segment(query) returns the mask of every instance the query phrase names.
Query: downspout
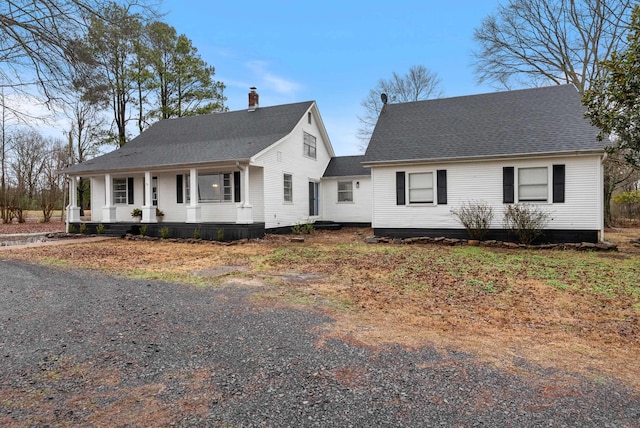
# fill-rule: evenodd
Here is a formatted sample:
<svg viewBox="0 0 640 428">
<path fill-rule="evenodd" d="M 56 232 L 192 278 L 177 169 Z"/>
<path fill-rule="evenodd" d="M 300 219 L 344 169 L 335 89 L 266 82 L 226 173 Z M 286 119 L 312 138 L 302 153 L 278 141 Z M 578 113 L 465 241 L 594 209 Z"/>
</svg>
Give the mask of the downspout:
<svg viewBox="0 0 640 428">
<path fill-rule="evenodd" d="M 604 164 L 609 154 L 605 151 L 602 156 L 600 162 L 600 172 L 599 174 L 600 192 L 602 204 L 599 211 L 600 213 L 600 241 L 603 242 L 605 241 L 604 210 Z"/>
</svg>

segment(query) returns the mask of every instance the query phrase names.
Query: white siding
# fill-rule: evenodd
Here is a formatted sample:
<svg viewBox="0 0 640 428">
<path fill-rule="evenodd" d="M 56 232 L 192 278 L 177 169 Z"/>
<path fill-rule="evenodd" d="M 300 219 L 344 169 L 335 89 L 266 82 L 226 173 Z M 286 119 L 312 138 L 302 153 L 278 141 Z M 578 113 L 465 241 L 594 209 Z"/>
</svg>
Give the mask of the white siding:
<svg viewBox="0 0 640 428">
<path fill-rule="evenodd" d="M 324 178 L 322 181 L 322 207 L 323 219 L 337 222 L 366 223 L 370 223 L 372 219 L 372 194 L 371 178 L 368 176 L 364 177 L 338 177 Z M 338 202 L 338 182 L 349 181 L 353 183 L 352 187 L 353 191 L 353 202 Z M 359 188 L 355 185 L 359 182 Z"/>
<path fill-rule="evenodd" d="M 471 201 L 482 201 L 490 203 L 494 208 L 493 228 L 502 228 L 503 212 L 503 185 L 502 181 L 503 167 L 510 166 L 517 168 L 545 166 L 549 168 L 549 202 L 536 204 L 551 214 L 551 220 L 548 229 L 586 230 L 600 230 L 602 221 L 600 157 L 595 155 L 522 160 L 516 160 L 382 167 L 372 167 L 373 199 L 373 228 L 461 228 L 460 224 L 450 212 L 464 203 Z M 403 171 L 407 173 L 432 171 L 435 177 L 437 169 L 447 169 L 447 183 L 448 205 L 396 205 L 396 171 Z M 553 164 L 565 164 L 565 203 L 551 203 L 552 182 L 551 177 L 551 169 Z"/>
<path fill-rule="evenodd" d="M 254 164 L 264 167 L 264 219 L 266 228 L 288 227 L 297 223 L 322 219 L 323 216 L 309 217 L 309 181 L 315 181 L 319 182 L 330 160 L 330 156 L 321 132 L 317 125 L 317 119 L 314 108 L 312 124 L 308 124 L 306 113 L 290 135 L 256 158 Z M 303 155 L 303 131 L 316 137 L 316 159 L 312 159 Z M 293 203 L 284 202 L 283 191 L 283 178 L 285 173 L 293 175 Z M 324 189 L 321 182 L 320 189 L 320 213 L 323 212 L 322 202 Z"/>
<path fill-rule="evenodd" d="M 105 192 L 104 179 L 103 175 L 98 177 L 91 177 L 91 182 L 90 186 L 91 190 L 91 222 L 101 222 L 103 218 L 102 208 L 105 204 Z"/>
<path fill-rule="evenodd" d="M 250 167 L 249 175 L 250 179 L 250 195 L 249 201 L 252 206 L 253 219 L 254 223 L 265 222 L 264 195 L 264 178 L 263 169 L 258 167 Z M 243 187 L 242 191 L 244 191 Z"/>
</svg>

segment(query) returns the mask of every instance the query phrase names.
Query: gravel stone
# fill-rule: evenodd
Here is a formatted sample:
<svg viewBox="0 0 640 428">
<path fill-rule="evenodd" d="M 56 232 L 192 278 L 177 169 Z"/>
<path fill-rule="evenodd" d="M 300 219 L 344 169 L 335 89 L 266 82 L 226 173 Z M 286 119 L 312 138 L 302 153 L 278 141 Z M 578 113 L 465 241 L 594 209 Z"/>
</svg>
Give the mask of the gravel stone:
<svg viewBox="0 0 640 428">
<path fill-rule="evenodd" d="M 0 259 L 0 393 L 15 393 L 29 399 L 35 391 L 42 394 L 40 406 L 22 406 L 0 399 L 0 421 L 11 426 L 36 425 L 86 425 L 94 409 L 117 404 L 116 393 L 134 389 L 154 391 L 152 399 L 169 410 L 175 426 L 309 427 L 420 426 L 640 426 L 640 398 L 636 392 L 612 380 L 593 380 L 547 368 L 536 367 L 523 360 L 514 361 L 519 368 L 516 374 L 476 360 L 473 355 L 452 351 L 441 352 L 429 347 L 410 351 L 394 344 L 375 349 L 337 340 L 321 340 L 322 333 L 333 320 L 311 309 L 288 309 L 252 305 L 251 295 L 258 289 L 239 286 L 202 288 L 159 282 L 128 280 L 80 270 L 59 269 Z M 185 403 L 201 399 L 207 412 L 194 412 Z M 79 405 L 70 397 L 92 397 L 93 408 Z M 113 374 L 113 379 L 91 380 L 93 371 Z M 79 369 L 88 370 L 84 375 L 77 375 Z"/>
</svg>

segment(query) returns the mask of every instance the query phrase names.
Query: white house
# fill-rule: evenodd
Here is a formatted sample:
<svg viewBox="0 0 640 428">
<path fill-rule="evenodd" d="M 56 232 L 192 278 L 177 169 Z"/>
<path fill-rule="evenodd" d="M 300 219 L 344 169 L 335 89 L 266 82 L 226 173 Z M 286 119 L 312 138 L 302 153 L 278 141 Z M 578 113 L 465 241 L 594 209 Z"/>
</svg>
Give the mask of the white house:
<svg viewBox="0 0 640 428">
<path fill-rule="evenodd" d="M 168 227 L 172 236 L 191 236 L 197 227 L 203 238 L 214 239 L 221 228 L 227 239 L 262 236 L 265 230 L 289 229 L 297 223 L 321 220 L 321 180 L 334 152 L 315 101 L 260 108 L 255 88 L 251 88 L 248 110 L 219 113 L 159 121 L 124 146 L 110 153 L 68 168 L 64 172 L 71 176 L 69 222 L 77 227 L 80 221 L 76 192 L 77 177 L 90 178 L 92 206 L 90 224 L 93 229 L 101 223 L 109 233 L 123 232 L 132 227 L 132 209 L 142 209 L 141 221 L 156 234 L 160 227 Z M 164 213 L 161 226 L 157 224 L 156 208 Z"/>
<path fill-rule="evenodd" d="M 373 195 L 371 187 L 371 170 L 362 166 L 364 155 L 358 156 L 345 156 L 332 158 L 323 175 L 322 184 L 322 215 L 324 219 L 339 223 L 343 225 L 362 226 L 370 227 L 371 223 L 372 199 Z"/>
<path fill-rule="evenodd" d="M 603 175 L 604 143 L 596 140 L 597 131 L 583 116 L 584 110 L 579 93 L 572 85 L 559 86 L 385 105 L 380 115 L 362 164 L 371 169 L 373 203 L 372 226 L 376 235 L 400 237 L 413 236 L 445 236 L 467 238 L 466 232 L 451 211 L 466 202 L 487 202 L 493 207 L 494 217 L 488 239 L 509 239 L 508 233 L 503 226 L 503 212 L 506 205 L 514 203 L 534 204 L 549 213 L 550 220 L 542 240 L 571 242 L 596 241 L 603 236 Z"/>
</svg>

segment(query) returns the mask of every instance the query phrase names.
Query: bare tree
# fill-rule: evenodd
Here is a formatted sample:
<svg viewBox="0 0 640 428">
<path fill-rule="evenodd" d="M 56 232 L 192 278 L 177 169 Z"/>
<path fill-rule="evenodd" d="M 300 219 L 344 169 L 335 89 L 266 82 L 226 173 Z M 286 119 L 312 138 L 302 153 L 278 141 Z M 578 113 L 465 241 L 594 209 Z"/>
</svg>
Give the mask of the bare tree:
<svg viewBox="0 0 640 428">
<path fill-rule="evenodd" d="M 17 187 L 23 196 L 23 200 L 20 205 L 24 205 L 23 208 L 30 204 L 34 197 L 47 152 L 45 139 L 38 133 L 32 130 L 19 130 L 14 132 L 12 136 L 13 144 L 13 156 L 10 166 L 13 172 L 16 182 Z"/>
<path fill-rule="evenodd" d="M 372 133 L 383 105 L 381 98 L 382 93 L 386 95 L 389 102 L 394 103 L 408 102 L 440 97 L 444 94 L 440 87 L 440 79 L 436 74 L 422 65 L 413 65 L 405 75 L 401 75 L 393 71 L 391 79 L 380 79 L 375 88 L 370 90 L 368 96 L 361 101 L 361 105 L 365 111 L 363 116 L 358 116 L 361 126 L 358 131 L 358 137 L 361 141 L 361 147 L 364 152 L 368 144 Z"/>
<path fill-rule="evenodd" d="M 59 140 L 50 138 L 45 141 L 47 154 L 42 164 L 42 170 L 39 179 L 38 191 L 37 193 L 39 206 L 43 214 L 43 221 L 46 222 L 50 221 L 54 209 L 63 206 L 63 192 L 64 176 L 58 172 L 67 164 L 67 155 L 64 143 Z"/>
<path fill-rule="evenodd" d="M 479 44 L 479 49 L 473 53 L 476 60 L 476 72 L 480 82 L 493 82 L 506 88 L 515 85 L 535 86 L 552 83 L 559 84 L 572 83 L 582 95 L 592 80 L 600 74 L 600 62 L 608 58 L 612 52 L 624 46 L 626 33 L 634 0 L 508 0 L 506 5 L 499 5 L 496 13 L 486 17 L 475 31 L 474 38 Z"/>
</svg>

